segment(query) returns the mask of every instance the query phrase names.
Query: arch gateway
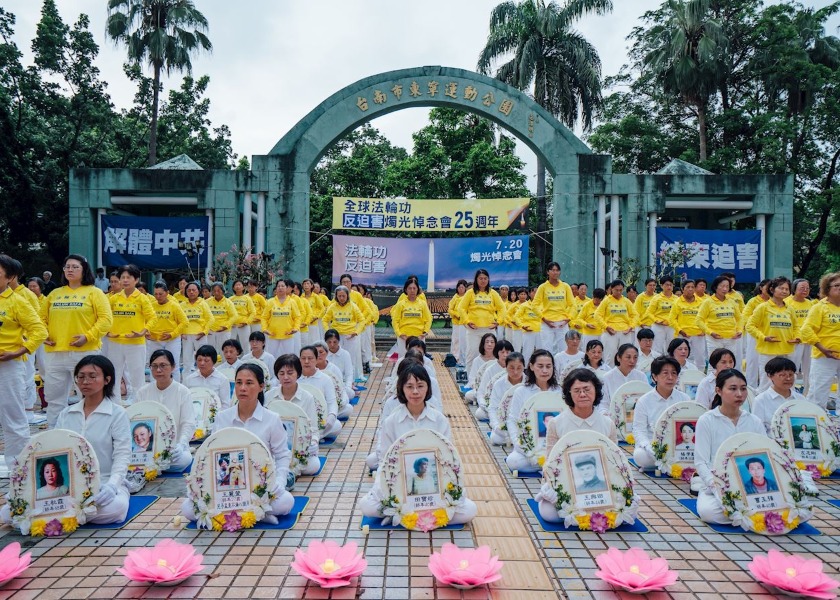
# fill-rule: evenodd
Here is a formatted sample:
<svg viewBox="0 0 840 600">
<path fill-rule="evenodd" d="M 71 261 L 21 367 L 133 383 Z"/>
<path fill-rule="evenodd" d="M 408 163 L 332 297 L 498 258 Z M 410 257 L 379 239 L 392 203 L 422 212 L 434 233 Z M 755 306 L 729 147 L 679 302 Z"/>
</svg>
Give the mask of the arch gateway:
<svg viewBox="0 0 840 600">
<path fill-rule="evenodd" d="M 280 139 L 268 154 L 252 156 L 252 171 L 204 170 L 187 157 L 179 157 L 147 169 L 72 169 L 70 175 L 69 210 L 70 250 L 102 263 L 99 215 L 113 214 L 146 216 L 209 215 L 211 226 L 205 246 L 210 255 L 230 249 L 232 245 L 247 246 L 282 257 L 288 275 L 298 280 L 309 275 L 309 196 L 311 172 L 332 144 L 365 122 L 404 108 L 445 106 L 475 113 L 498 123 L 533 150 L 553 177 L 553 258 L 563 266 L 563 279 L 601 284 L 613 275 L 617 259 L 634 258 L 647 265 L 655 248 L 655 227 L 675 223 L 699 229 L 719 229 L 738 219 L 755 219 L 755 226 L 762 231 L 762 276 L 789 274 L 792 266 L 793 222 L 793 183 L 790 175 L 715 175 L 676 160 L 658 174 L 612 174 L 611 156 L 594 154 L 579 138 L 525 94 L 497 80 L 469 71 L 435 65 L 380 73 L 347 86 L 323 101 Z"/>
</svg>

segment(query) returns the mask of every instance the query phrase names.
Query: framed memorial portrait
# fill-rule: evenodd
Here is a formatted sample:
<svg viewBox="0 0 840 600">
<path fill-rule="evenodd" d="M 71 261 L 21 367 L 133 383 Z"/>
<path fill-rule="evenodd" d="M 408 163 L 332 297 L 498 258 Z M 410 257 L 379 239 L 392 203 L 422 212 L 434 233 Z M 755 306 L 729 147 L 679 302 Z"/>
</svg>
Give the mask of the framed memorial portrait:
<svg viewBox="0 0 840 600">
<path fill-rule="evenodd" d="M 698 388 L 705 376 L 701 371 L 693 369 L 680 371 L 677 387 L 676 388 L 688 395 L 692 401 L 696 398 Z"/>
<path fill-rule="evenodd" d="M 609 414 L 615 425 L 619 439 L 623 440 L 629 444 L 634 444 L 634 440 L 632 434 L 635 406 L 639 398 L 646 393 L 650 391 L 651 387 L 646 382 L 636 381 L 631 381 L 620 386 L 609 400 L 610 403 Z"/>
<path fill-rule="evenodd" d="M 207 437 L 213 430 L 216 415 L 221 409 L 221 402 L 215 391 L 202 387 L 190 389 L 190 393 L 195 417 L 196 429 L 192 439 L 199 441 Z"/>
<path fill-rule="evenodd" d="M 131 451 L 130 466 L 145 466 L 154 462 L 154 451 L 155 433 L 157 430 L 157 419 L 153 418 L 141 418 L 130 420 L 131 434 Z"/>
<path fill-rule="evenodd" d="M 161 473 L 170 467 L 177 428 L 171 412 L 161 403 L 150 401 L 133 403 L 126 410 L 130 425 L 131 443 L 127 481 L 130 493 L 136 493 L 144 487 L 147 481 L 153 480 Z"/>
<path fill-rule="evenodd" d="M 604 468 L 604 459 L 602 449 L 597 446 L 570 452 L 566 464 L 570 471 L 570 479 L 573 483 L 573 488 L 577 504 L 582 507 L 589 508 L 594 508 L 613 504 L 609 486 L 609 480 Z"/>
<path fill-rule="evenodd" d="M 777 509 L 783 507 L 783 498 L 780 492 L 779 481 L 773 462 L 767 451 L 751 452 L 734 454 L 740 489 L 744 492 L 748 506 L 757 510 L 764 510 Z"/>
<path fill-rule="evenodd" d="M 292 454 L 289 468 L 296 476 L 300 475 L 302 467 L 310 458 L 310 448 L 313 444 L 317 444 L 317 432 L 313 431 L 310 418 L 298 404 L 282 399 L 278 399 L 267 403 L 266 408 L 280 416 L 287 434 L 287 444 Z"/>
<path fill-rule="evenodd" d="M 814 475 L 827 476 L 840 468 L 840 424 L 836 423 L 819 405 L 806 401 L 787 401 L 777 409 L 771 420 L 771 435 L 785 448 L 790 451 L 800 469 L 811 470 Z"/>
<path fill-rule="evenodd" d="M 405 503 L 416 510 L 437 508 L 443 504 L 441 495 L 440 482 L 440 475 L 438 469 L 438 460 L 434 449 L 408 451 L 402 452 L 403 474 L 403 482 L 405 493 Z"/>
<path fill-rule="evenodd" d="M 559 414 L 559 411 L 537 411 L 538 436 L 543 442 L 547 435 L 548 427 L 553 418 Z"/>
<path fill-rule="evenodd" d="M 805 417 L 789 416 L 788 421 L 791 437 L 794 443 L 794 448 L 800 450 L 813 450 L 818 451 L 821 449 L 816 417 Z"/>
<path fill-rule="evenodd" d="M 69 450 L 56 453 L 51 452 L 47 454 L 34 456 L 37 476 L 37 487 L 35 491 L 35 507 L 45 515 L 65 511 L 67 501 L 72 494 L 72 485 L 73 475 L 70 466 L 70 452 Z"/>
<path fill-rule="evenodd" d="M 536 467 L 540 457 L 545 455 L 547 422 L 552 418 L 567 408 L 562 398 L 562 394 L 558 392 L 547 391 L 534 394 L 524 404 L 517 419 L 517 423 L 519 431 L 518 440 L 514 440 L 522 453 L 526 455 Z"/>
<path fill-rule="evenodd" d="M 297 426 L 297 419 L 294 417 L 282 417 L 281 421 L 286 432 L 287 438 L 287 447 L 289 451 L 293 451 L 294 447 L 294 443 Z"/>
<path fill-rule="evenodd" d="M 693 475 L 694 469 L 695 435 L 697 421 L 706 411 L 705 407 L 693 401 L 682 401 L 667 407 L 658 419 L 654 427 L 652 445 L 658 471 L 673 478 L 682 478 L 685 471 Z"/>
</svg>

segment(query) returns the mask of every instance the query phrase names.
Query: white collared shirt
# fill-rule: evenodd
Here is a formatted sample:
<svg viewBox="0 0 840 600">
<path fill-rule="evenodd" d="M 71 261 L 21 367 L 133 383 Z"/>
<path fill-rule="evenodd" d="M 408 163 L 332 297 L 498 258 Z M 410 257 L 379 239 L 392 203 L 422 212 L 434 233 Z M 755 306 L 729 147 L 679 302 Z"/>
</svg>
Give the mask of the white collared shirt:
<svg viewBox="0 0 840 600">
<path fill-rule="evenodd" d="M 218 396 L 223 410 L 230 407 L 232 398 L 231 385 L 231 380 L 220 373 L 214 368 L 210 375 L 206 378 L 201 375 L 200 371 L 196 370 L 187 376 L 184 381 L 185 386 L 190 389 L 197 388 L 207 388 L 215 392 Z"/>
<path fill-rule="evenodd" d="M 69 430 L 81 435 L 90 443 L 98 459 L 100 470 L 100 481 L 109 483 L 118 489 L 124 482 L 127 474 L 131 451 L 131 436 L 129 419 L 123 408 L 106 398 L 100 404 L 86 419 L 83 410 L 84 400 L 62 410 L 57 419 L 55 428 Z"/>
<path fill-rule="evenodd" d="M 313 442 L 317 445 L 320 436 L 318 419 L 317 414 L 316 402 L 312 394 L 304 390 L 298 385 L 294 395 L 288 399 L 284 397 L 280 386 L 276 387 L 266 394 L 266 405 L 275 400 L 282 400 L 291 402 L 301 408 L 306 414 L 310 421 Z"/>
<path fill-rule="evenodd" d="M 543 391 L 537 385 L 522 385 L 514 393 L 510 403 L 507 419 L 508 432 L 511 440 L 516 444 L 519 438 L 519 433 L 517 424 L 522 410 L 526 402 L 534 395 Z M 562 411 L 567 407 L 562 399 L 562 389 L 558 386 L 548 388 L 547 392 L 552 392 L 558 394 L 558 411 Z"/>
<path fill-rule="evenodd" d="M 700 416 L 696 426 L 694 459 L 696 471 L 701 478 L 708 491 L 714 491 L 714 477 L 711 471 L 716 453 L 722 444 L 729 438 L 737 433 L 748 432 L 765 435 L 764 427 L 758 417 L 742 410 L 736 426 L 730 418 L 720 413 L 720 406 Z"/>
<path fill-rule="evenodd" d="M 244 422 L 239 418 L 239 406 L 234 406 L 222 411 L 217 415 L 213 431 L 219 431 L 225 428 L 231 427 L 244 429 L 256 435 L 267 447 L 274 460 L 277 483 L 281 488 L 285 487 L 288 473 L 291 454 L 287 444 L 287 434 L 279 415 L 266 409 L 258 403 L 252 416 Z"/>
<path fill-rule="evenodd" d="M 340 379 L 344 382 L 344 386 L 348 389 L 353 389 L 354 377 L 354 372 L 351 355 L 345 348 L 339 348 L 338 352 L 334 353 L 330 352 L 327 353 L 327 361 L 331 364 L 338 368 Z"/>
<path fill-rule="evenodd" d="M 249 360 L 261 360 L 268 368 L 272 384 L 273 386 L 276 381 L 276 375 L 274 372 L 274 366 L 276 359 L 273 355 L 265 351 L 258 357 L 255 357 L 252 352 L 250 352 L 240 357 L 240 362 L 245 362 Z"/>
<path fill-rule="evenodd" d="M 496 375 L 505 371 L 505 367 L 501 366 L 498 361 L 494 361 L 493 364 L 489 365 L 484 371 L 480 381 L 476 397 L 479 405 L 483 405 L 483 399 L 486 394 L 491 391 L 490 384 Z"/>
<path fill-rule="evenodd" d="M 514 384 L 510 382 L 509 377 L 506 375 L 496 381 L 493 385 L 491 393 L 489 415 L 489 424 L 492 429 L 500 428 L 502 424 L 499 419 L 499 409 L 501 405 L 501 401 L 505 394 Z M 524 375 L 521 381 L 524 382 Z"/>
<path fill-rule="evenodd" d="M 650 449 L 653 436 L 653 430 L 658 419 L 668 407 L 682 401 L 690 401 L 689 396 L 675 388 L 668 399 L 662 397 L 654 386 L 651 391 L 641 396 L 637 402 L 635 408 L 633 424 L 633 432 L 636 447 Z"/>
<path fill-rule="evenodd" d="M 555 369 L 558 380 L 567 365 L 574 361 L 582 361 L 585 355 L 584 352 L 580 351 L 573 355 L 568 354 L 565 350 L 554 354 Z M 526 357 L 527 360 L 530 357 Z"/>
<path fill-rule="evenodd" d="M 176 444 L 187 447 L 196 429 L 195 414 L 189 388 L 173 380 L 168 387 L 162 390 L 158 389 L 156 381 L 145 384 L 139 389 L 136 396 L 136 402 L 148 401 L 157 402 L 165 406 L 172 414 L 177 426 Z"/>
<path fill-rule="evenodd" d="M 763 424 L 767 434 L 771 437 L 771 423 L 773 416 L 778 408 L 787 401 L 804 401 L 805 397 L 794 389 L 791 389 L 791 395 L 787 398 L 776 392 L 772 386 L 756 396 L 751 407 L 751 411 Z"/>
<path fill-rule="evenodd" d="M 710 409 L 715 395 L 716 381 L 716 372 L 710 371 L 698 386 L 694 401 L 708 409 Z"/>
<path fill-rule="evenodd" d="M 563 436 L 571 432 L 581 430 L 591 430 L 602 434 L 617 444 L 617 433 L 613 421 L 596 408 L 592 415 L 585 419 L 579 417 L 570 410 L 565 410 L 555 417 L 549 422 L 546 439 L 546 457 L 550 454 L 552 448 Z"/>
<path fill-rule="evenodd" d="M 387 451 L 398 438 L 406 433 L 419 429 L 429 429 L 441 434 L 446 439 L 452 441 L 451 430 L 447 417 L 437 410 L 427 405 L 419 416 L 415 419 L 404 404 L 399 404 L 381 426 L 377 453 L 381 461 Z"/>
<path fill-rule="evenodd" d="M 634 368 L 625 376 L 618 367 L 614 367 L 604 375 L 602 382 L 603 384 L 603 397 L 597 409 L 604 414 L 608 414 L 612 398 L 616 391 L 624 384 L 628 382 L 635 381 L 643 382 L 649 385 L 647 376 L 641 371 Z"/>
<path fill-rule="evenodd" d="M 658 352 L 651 350 L 650 354 L 646 355 L 640 351 L 638 357 L 636 368 L 647 374 L 648 372 L 649 374 L 652 361 L 660 355 Z"/>
<path fill-rule="evenodd" d="M 326 374 L 316 369 L 315 373 L 311 376 L 302 375 L 298 380 L 298 384 L 304 384 L 311 385 L 321 390 L 326 400 L 327 406 L 327 413 L 324 417 L 330 414 L 337 416 L 338 412 L 337 400 L 335 392 L 335 388 L 333 380 Z"/>
<path fill-rule="evenodd" d="M 223 359 L 222 362 L 214 367 L 214 370 L 219 373 L 226 377 L 229 381 L 233 381 L 235 376 L 236 370 L 240 367 L 242 363 L 241 359 L 237 358 L 232 365 Z"/>
</svg>

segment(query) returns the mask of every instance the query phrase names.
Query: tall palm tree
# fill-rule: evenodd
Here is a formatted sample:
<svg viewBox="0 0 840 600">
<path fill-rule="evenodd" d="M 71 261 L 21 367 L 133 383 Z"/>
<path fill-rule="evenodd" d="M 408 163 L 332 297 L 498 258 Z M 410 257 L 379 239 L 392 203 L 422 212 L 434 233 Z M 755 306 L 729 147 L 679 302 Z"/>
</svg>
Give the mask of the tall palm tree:
<svg viewBox="0 0 840 600">
<path fill-rule="evenodd" d="M 191 53 L 200 50 L 212 50 L 212 45 L 205 33 L 208 29 L 207 19 L 195 6 L 192 0 L 108 0 L 107 35 L 116 42 L 126 44 L 129 60 L 135 63 L 147 62 L 153 68 L 153 93 L 152 120 L 150 130 L 148 166 L 156 164 L 157 127 L 161 71 L 165 70 L 168 75 L 173 70 L 191 72 Z"/>
<path fill-rule="evenodd" d="M 507 1 L 496 6 L 491 13 L 489 37 L 479 56 L 478 71 L 489 75 L 494 62 L 508 59 L 496 69 L 495 78 L 524 91 L 531 90 L 535 101 L 571 128 L 580 122 L 585 130 L 591 129 L 593 115 L 601 104 L 601 61 L 595 48 L 581 35 L 572 29 L 574 23 L 588 13 L 604 14 L 612 10 L 612 0 L 567 0 L 561 5 L 543 0 L 522 0 L 521 2 Z M 537 169 L 537 226 L 540 233 L 547 230 L 547 206 L 544 164 L 538 158 Z M 544 265 L 546 251 L 545 242 L 538 236 L 535 249 L 538 260 Z"/>
<path fill-rule="evenodd" d="M 699 159 L 704 162 L 707 158 L 707 115 L 709 99 L 716 91 L 718 82 L 726 70 L 724 56 L 727 40 L 722 27 L 710 14 L 711 0 L 667 0 L 664 6 L 666 20 L 664 25 L 654 27 L 650 33 L 649 50 L 644 59 L 644 63 L 656 76 L 666 93 L 677 94 L 683 102 L 694 109 L 697 118 L 699 138 Z"/>
</svg>

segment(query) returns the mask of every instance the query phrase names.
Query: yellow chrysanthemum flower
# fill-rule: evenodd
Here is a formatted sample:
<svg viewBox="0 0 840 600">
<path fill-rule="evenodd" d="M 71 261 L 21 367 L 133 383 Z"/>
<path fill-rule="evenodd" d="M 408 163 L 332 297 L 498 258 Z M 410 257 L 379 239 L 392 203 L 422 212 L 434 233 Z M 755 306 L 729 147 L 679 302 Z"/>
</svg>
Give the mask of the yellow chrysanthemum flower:
<svg viewBox="0 0 840 600">
<path fill-rule="evenodd" d="M 414 512 L 402 516 L 400 521 L 401 525 L 407 529 L 414 529 L 418 520 L 418 516 L 416 512 Z"/>
<path fill-rule="evenodd" d="M 538 466 L 543 467 L 546 460 L 546 457 L 544 456 L 540 456 L 537 461 Z"/>
<path fill-rule="evenodd" d="M 612 511 L 606 512 L 606 516 L 608 520 L 608 529 L 613 529 L 616 525 L 617 513 Z"/>
<path fill-rule="evenodd" d="M 447 525 L 449 521 L 449 517 L 445 509 L 440 509 L 434 510 L 433 514 L 436 519 L 436 523 L 438 527 L 443 527 Z"/>
<path fill-rule="evenodd" d="M 78 527 L 78 520 L 74 517 L 69 517 L 61 520 L 63 532 L 67 534 L 74 532 Z"/>
<path fill-rule="evenodd" d="M 683 471 L 683 467 L 678 464 L 674 464 L 671 468 L 670 473 L 670 477 L 677 479 L 681 478 Z"/>
<path fill-rule="evenodd" d="M 628 434 L 626 435 L 625 436 L 625 440 L 628 444 L 633 445 L 634 445 L 635 441 L 634 437 L 632 434 Z"/>
<path fill-rule="evenodd" d="M 212 518 L 212 527 L 214 531 L 222 531 L 223 527 L 225 523 L 225 513 L 221 513 Z"/>
<path fill-rule="evenodd" d="M 194 439 L 201 439 L 205 437 L 205 434 L 203 429 L 197 429 L 194 433 Z"/>
<path fill-rule="evenodd" d="M 763 532 L 766 528 L 765 521 L 763 513 L 758 513 L 751 516 L 752 525 L 755 532 Z"/>
<path fill-rule="evenodd" d="M 45 533 L 46 521 L 42 519 L 38 519 L 32 521 L 30 528 L 30 535 L 35 536 L 43 536 Z"/>
<path fill-rule="evenodd" d="M 147 481 L 152 481 L 156 479 L 158 475 L 158 474 L 157 470 L 153 469 L 152 469 L 145 471 L 144 476 Z"/>
<path fill-rule="evenodd" d="M 576 516 L 577 525 L 580 530 L 590 530 L 591 527 L 590 522 L 590 517 L 589 513 L 584 515 L 580 515 Z"/>
<path fill-rule="evenodd" d="M 255 514 L 251 511 L 245 511 L 240 514 L 241 524 L 241 528 L 252 528 L 256 523 L 256 519 Z"/>
</svg>

